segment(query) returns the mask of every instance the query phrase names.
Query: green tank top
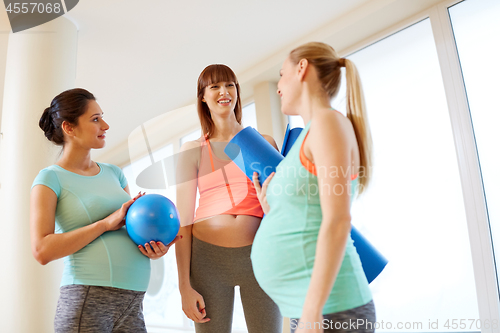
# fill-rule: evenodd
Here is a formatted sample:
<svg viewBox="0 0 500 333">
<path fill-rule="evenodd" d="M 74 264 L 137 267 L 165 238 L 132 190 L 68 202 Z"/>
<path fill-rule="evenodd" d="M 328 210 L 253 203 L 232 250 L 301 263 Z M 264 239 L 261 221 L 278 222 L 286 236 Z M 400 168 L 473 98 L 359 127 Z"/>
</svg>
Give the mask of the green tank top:
<svg viewBox="0 0 500 333">
<path fill-rule="evenodd" d="M 317 177 L 306 170 L 299 159 L 300 148 L 310 127 L 310 121 L 297 139 L 287 156 L 277 167 L 277 171 L 267 189 L 267 200 L 271 208 L 270 212 L 263 219 L 254 240 L 251 257 L 255 277 L 262 288 L 278 305 L 283 316 L 294 318 L 300 318 L 311 278 L 314 263 L 317 240 L 322 218 Z M 349 235 L 345 253 L 338 276 L 323 309 L 323 314 L 339 312 L 361 306 L 369 302 L 372 298 L 368 283 L 352 240 Z M 351 202 L 356 189 L 357 179 L 351 181 Z"/>
<path fill-rule="evenodd" d="M 104 163 L 98 163 L 101 172 L 94 176 L 84 176 L 68 171 L 57 165 L 53 165 L 41 170 L 31 186 L 43 185 L 51 189 L 57 195 L 57 205 L 55 215 L 55 233 L 69 232 L 93 223 L 104 218 L 120 208 L 123 203 L 130 200 L 130 196 L 123 190 L 127 185 L 127 180 L 119 167 Z M 123 227 L 117 230 L 105 232 L 80 250 L 64 258 L 64 268 L 61 286 L 70 285 L 83 285 L 106 286 L 137 291 L 146 291 L 150 277 L 150 259 L 142 254 L 128 235 L 126 229 Z"/>
</svg>

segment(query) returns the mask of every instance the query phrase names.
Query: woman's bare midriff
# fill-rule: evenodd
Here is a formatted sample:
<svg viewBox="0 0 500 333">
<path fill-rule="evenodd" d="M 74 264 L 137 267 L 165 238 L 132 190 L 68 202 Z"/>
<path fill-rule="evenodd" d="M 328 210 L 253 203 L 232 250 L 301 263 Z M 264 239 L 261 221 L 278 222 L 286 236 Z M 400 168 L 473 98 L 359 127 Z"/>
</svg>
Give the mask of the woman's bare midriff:
<svg viewBox="0 0 500 333">
<path fill-rule="evenodd" d="M 194 223 L 192 230 L 193 236 L 205 242 L 215 245 L 225 247 L 241 247 L 251 245 L 261 222 L 261 218 L 247 215 L 218 215 L 208 219 L 197 222 Z"/>
</svg>

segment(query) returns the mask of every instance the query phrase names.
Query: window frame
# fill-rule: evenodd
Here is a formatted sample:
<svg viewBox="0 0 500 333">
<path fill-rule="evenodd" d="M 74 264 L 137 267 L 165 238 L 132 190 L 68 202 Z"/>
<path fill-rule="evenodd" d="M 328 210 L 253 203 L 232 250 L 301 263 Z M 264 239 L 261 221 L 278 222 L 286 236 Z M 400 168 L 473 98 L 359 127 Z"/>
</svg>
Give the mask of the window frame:
<svg viewBox="0 0 500 333">
<path fill-rule="evenodd" d="M 458 52 L 453 32 L 448 8 L 463 1 L 451 1 L 447 0 L 430 9 L 429 14 L 433 31 L 443 79 L 457 155 L 459 169 L 462 185 L 474 272 L 480 319 L 500 321 L 499 292 L 490 227 L 476 143 L 466 92 L 465 84 L 461 69 Z M 482 328 L 482 332 L 500 332 L 498 328 Z"/>
</svg>

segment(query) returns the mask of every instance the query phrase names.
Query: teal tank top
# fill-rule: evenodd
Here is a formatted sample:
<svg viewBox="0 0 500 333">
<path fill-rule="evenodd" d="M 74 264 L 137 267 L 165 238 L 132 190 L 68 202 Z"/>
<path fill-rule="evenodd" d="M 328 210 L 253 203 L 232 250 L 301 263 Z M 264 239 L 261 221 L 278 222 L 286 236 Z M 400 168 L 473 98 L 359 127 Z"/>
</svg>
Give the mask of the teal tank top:
<svg viewBox="0 0 500 333">
<path fill-rule="evenodd" d="M 285 158 L 278 166 L 275 174 L 267 189 L 267 200 L 271 208 L 270 212 L 264 217 L 258 230 L 252 247 L 251 258 L 255 276 L 260 286 L 278 305 L 283 316 L 294 318 L 300 318 L 311 278 L 314 263 L 317 240 L 322 218 L 317 177 L 305 169 L 300 160 L 300 148 L 311 124 L 308 123 Z M 323 310 L 323 314 L 335 313 L 361 306 L 372 300 L 371 292 L 358 255 L 349 235 L 344 257 L 337 277 Z M 351 201 L 357 185 L 357 179 L 351 182 Z"/>
<path fill-rule="evenodd" d="M 53 165 L 41 170 L 31 186 L 44 185 L 51 189 L 57 195 L 57 204 L 55 216 L 56 233 L 68 232 L 88 225 L 106 217 L 121 207 L 124 202 L 130 200 L 130 196 L 123 190 L 127 185 L 127 181 L 120 168 L 111 164 L 99 163 L 100 171 L 96 176 L 84 176 L 68 171 L 57 165 Z M 125 227 L 118 230 L 106 232 L 80 250 L 64 258 L 64 268 L 61 286 L 76 284 L 81 285 L 105 286 L 138 291 L 147 291 L 150 275 L 150 259 L 142 254 L 134 243 L 129 237 Z"/>
</svg>

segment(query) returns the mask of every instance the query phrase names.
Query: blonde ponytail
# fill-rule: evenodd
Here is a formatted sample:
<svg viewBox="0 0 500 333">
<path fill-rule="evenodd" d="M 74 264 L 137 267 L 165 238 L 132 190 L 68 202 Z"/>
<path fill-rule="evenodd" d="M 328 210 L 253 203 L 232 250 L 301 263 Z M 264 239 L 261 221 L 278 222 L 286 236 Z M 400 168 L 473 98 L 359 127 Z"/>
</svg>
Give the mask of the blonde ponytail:
<svg viewBox="0 0 500 333">
<path fill-rule="evenodd" d="M 359 75 L 354 63 L 348 59 L 345 59 L 346 77 L 346 114 L 353 126 L 358 145 L 360 160 L 360 175 L 359 182 L 360 186 L 359 191 L 360 195 L 368 185 L 372 175 L 371 169 L 372 163 L 372 141 L 370 128 L 368 122 L 363 92 Z"/>
<path fill-rule="evenodd" d="M 353 126 L 359 148 L 360 162 L 359 194 L 361 194 L 367 187 L 372 175 L 371 169 L 372 163 L 372 139 L 367 117 L 361 83 L 357 70 L 353 62 L 347 59 L 340 58 L 332 47 L 324 43 L 316 42 L 311 42 L 298 47 L 291 51 L 289 56 L 291 61 L 298 64 L 301 59 L 307 59 L 309 63 L 315 67 L 320 82 L 326 94 L 332 99 L 339 91 L 341 79 L 341 67 L 346 67 L 347 89 L 347 96 L 346 101 L 347 116 L 350 120 Z"/>
</svg>

